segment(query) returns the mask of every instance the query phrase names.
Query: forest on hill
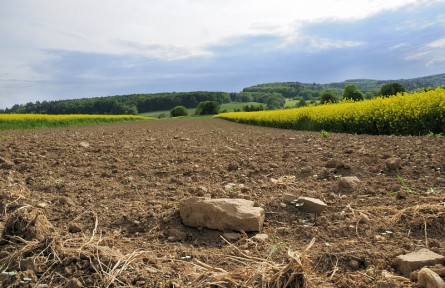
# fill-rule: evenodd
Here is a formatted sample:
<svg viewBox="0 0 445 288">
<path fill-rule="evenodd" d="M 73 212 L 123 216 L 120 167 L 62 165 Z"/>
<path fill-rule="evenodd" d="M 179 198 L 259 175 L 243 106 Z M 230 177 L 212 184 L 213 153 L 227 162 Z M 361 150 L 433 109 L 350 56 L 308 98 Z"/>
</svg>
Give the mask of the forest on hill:
<svg viewBox="0 0 445 288">
<path fill-rule="evenodd" d="M 350 84 L 354 84 L 365 96 L 365 98 L 372 98 L 377 96 L 382 85 L 396 82 L 401 84 L 407 91 L 411 92 L 428 88 L 434 88 L 440 86 L 445 86 L 445 73 L 410 79 L 388 80 L 357 79 L 347 80 L 341 82 L 337 82 L 325 84 L 293 82 L 282 82 L 262 84 L 249 87 L 243 89 L 243 92 L 252 93 L 280 93 L 287 98 L 301 98 L 307 100 L 318 100 L 323 92 L 328 90 L 333 91 L 340 99 L 345 87 Z"/>
<path fill-rule="evenodd" d="M 219 103 L 240 102 L 256 102 L 263 103 L 270 107 L 284 103 L 284 97 L 304 101 L 318 101 L 324 91 L 331 91 L 340 99 L 345 87 L 353 83 L 364 95 L 365 100 L 377 96 L 382 85 L 395 82 L 399 83 L 409 92 L 440 86 L 445 86 L 445 73 L 435 75 L 410 79 L 388 80 L 355 79 L 326 84 L 291 82 L 285 82 L 261 84 L 244 88 L 241 92 L 234 93 L 201 91 L 189 92 L 121 95 L 80 99 L 34 102 L 23 104 L 18 104 L 0 111 L 0 113 L 25 113 L 48 114 L 136 114 L 162 110 L 168 110 L 178 106 L 184 106 L 188 108 L 194 108 L 204 101 L 214 101 Z"/>
</svg>

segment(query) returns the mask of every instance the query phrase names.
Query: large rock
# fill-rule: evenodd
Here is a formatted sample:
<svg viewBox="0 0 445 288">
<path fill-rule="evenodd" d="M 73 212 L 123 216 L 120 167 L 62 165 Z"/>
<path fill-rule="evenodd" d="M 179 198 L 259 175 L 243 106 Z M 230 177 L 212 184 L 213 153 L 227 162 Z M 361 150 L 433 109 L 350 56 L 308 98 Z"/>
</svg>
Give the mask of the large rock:
<svg viewBox="0 0 445 288">
<path fill-rule="evenodd" d="M 419 250 L 408 254 L 402 255 L 397 256 L 395 260 L 395 264 L 398 270 L 402 274 L 407 275 L 411 272 L 419 268 L 427 266 L 434 266 L 432 265 L 443 263 L 445 257 L 429 250 L 425 248 Z"/>
<path fill-rule="evenodd" d="M 243 199 L 210 199 L 190 198 L 180 203 L 180 215 L 184 224 L 193 227 L 204 227 L 213 229 L 241 231 L 260 231 L 264 222 L 265 214 L 264 209 L 259 207 L 254 207 L 254 203 L 255 202 Z"/>
</svg>

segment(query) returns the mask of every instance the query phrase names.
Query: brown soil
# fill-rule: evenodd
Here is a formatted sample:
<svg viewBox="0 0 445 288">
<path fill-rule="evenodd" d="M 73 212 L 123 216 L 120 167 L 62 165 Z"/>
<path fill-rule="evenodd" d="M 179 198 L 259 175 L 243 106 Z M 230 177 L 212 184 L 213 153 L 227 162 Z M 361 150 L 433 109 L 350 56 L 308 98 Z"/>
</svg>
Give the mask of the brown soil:
<svg viewBox="0 0 445 288">
<path fill-rule="evenodd" d="M 293 287 L 410 287 L 416 284 L 398 276 L 393 266 L 395 256 L 425 247 L 445 256 L 445 137 L 410 137 L 331 134 L 324 139 L 319 132 L 304 132 L 249 126 L 213 119 L 138 122 L 70 128 L 2 132 L 0 143 L 0 228 L 3 232 L 0 255 L 0 286 L 59 287 L 125 286 L 146 287 L 254 287 L 267 284 L 271 287 L 284 287 L 288 279 Z M 264 242 L 251 239 L 256 233 L 245 234 L 241 240 L 231 243 L 225 242 L 220 236 L 227 232 L 183 226 L 178 212 L 179 202 L 192 196 L 219 198 L 243 198 L 253 200 L 265 209 L 266 215 L 263 231 L 270 237 Z M 316 217 L 282 201 L 284 193 L 321 199 L 329 205 L 328 209 Z M 341 176 L 356 176 L 362 181 L 349 186 L 339 180 Z M 227 183 L 244 184 L 229 190 L 224 190 Z M 15 219 L 20 210 L 27 211 L 20 219 Z M 47 220 L 52 227 L 38 229 Z M 406 186 L 401 185 L 397 176 L 405 181 Z"/>
</svg>

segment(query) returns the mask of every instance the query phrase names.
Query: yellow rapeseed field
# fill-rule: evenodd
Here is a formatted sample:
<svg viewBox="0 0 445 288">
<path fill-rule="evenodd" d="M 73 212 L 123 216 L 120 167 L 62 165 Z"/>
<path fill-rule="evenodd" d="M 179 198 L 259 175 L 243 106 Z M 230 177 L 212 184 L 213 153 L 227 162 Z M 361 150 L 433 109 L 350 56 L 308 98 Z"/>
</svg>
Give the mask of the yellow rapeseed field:
<svg viewBox="0 0 445 288">
<path fill-rule="evenodd" d="M 411 94 L 405 93 L 387 98 L 379 98 L 358 102 L 344 102 L 337 104 L 330 104 L 283 110 L 252 112 L 233 112 L 220 114 L 215 117 L 242 123 L 274 127 L 316 131 L 325 130 L 335 132 L 378 134 L 417 135 L 432 133 L 438 134 L 445 132 L 445 89 L 439 88 L 425 92 L 418 92 Z"/>
<path fill-rule="evenodd" d="M 80 114 L 64 115 L 29 114 L 0 114 L 0 130 L 25 129 L 51 127 L 62 127 L 93 124 L 117 122 L 133 121 L 155 119 L 150 117 L 127 115 L 82 115 Z"/>
</svg>

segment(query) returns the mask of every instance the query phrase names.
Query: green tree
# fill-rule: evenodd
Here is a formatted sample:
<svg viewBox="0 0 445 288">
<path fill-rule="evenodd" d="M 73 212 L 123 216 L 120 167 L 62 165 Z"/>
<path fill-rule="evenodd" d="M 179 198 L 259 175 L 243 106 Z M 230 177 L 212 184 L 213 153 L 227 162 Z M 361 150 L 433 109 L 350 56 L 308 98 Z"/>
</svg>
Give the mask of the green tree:
<svg viewBox="0 0 445 288">
<path fill-rule="evenodd" d="M 273 94 L 267 98 L 266 105 L 267 105 L 267 109 L 272 110 L 283 108 L 285 104 L 285 97 L 278 93 L 275 93 Z"/>
<path fill-rule="evenodd" d="M 302 107 L 307 106 L 306 100 L 302 99 L 301 99 L 297 102 L 296 107 Z"/>
<path fill-rule="evenodd" d="M 173 117 L 186 116 L 188 115 L 188 111 L 186 107 L 182 106 L 176 106 L 170 110 L 170 116 Z"/>
<path fill-rule="evenodd" d="M 390 83 L 382 85 L 381 89 L 380 87 L 379 95 L 387 97 L 395 95 L 398 93 L 406 92 L 406 90 L 403 86 L 402 84 L 395 82 L 391 83 Z"/>
<path fill-rule="evenodd" d="M 337 101 L 337 99 L 334 91 L 330 90 L 326 90 L 321 94 L 320 103 L 321 104 L 332 103 L 336 103 Z"/>
<path fill-rule="evenodd" d="M 220 104 L 218 102 L 212 101 L 202 101 L 204 102 L 200 102 L 195 112 L 196 115 L 208 115 L 217 114 L 219 111 Z"/>
<path fill-rule="evenodd" d="M 349 84 L 345 86 L 343 95 L 343 99 L 348 100 L 359 101 L 363 100 L 363 95 L 360 90 L 359 90 L 355 84 Z"/>
</svg>

